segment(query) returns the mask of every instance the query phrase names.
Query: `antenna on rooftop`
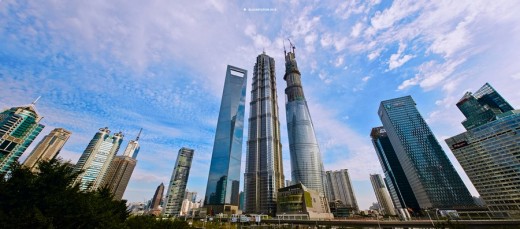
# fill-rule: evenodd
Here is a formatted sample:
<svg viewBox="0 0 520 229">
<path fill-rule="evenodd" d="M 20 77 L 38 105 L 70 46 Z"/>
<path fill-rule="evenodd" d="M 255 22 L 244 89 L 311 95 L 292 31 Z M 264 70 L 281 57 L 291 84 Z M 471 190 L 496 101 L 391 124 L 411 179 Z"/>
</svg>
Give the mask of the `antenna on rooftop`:
<svg viewBox="0 0 520 229">
<path fill-rule="evenodd" d="M 136 138 L 136 141 L 138 141 L 142 131 L 142 128 L 140 128 L 140 130 Z"/>
<path fill-rule="evenodd" d="M 38 102 L 37 101 L 42 97 L 40 96 L 38 96 L 36 100 L 35 100 L 30 104 L 34 105 Z"/>
</svg>

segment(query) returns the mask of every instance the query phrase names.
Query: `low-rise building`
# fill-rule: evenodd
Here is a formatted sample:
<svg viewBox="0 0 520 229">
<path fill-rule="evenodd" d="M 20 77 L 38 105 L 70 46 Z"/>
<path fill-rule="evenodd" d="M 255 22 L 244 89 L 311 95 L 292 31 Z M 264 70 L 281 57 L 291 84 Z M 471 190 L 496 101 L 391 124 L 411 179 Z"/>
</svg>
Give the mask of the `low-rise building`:
<svg viewBox="0 0 520 229">
<path fill-rule="evenodd" d="M 330 219 L 334 218 L 329 208 L 326 198 L 317 191 L 306 188 L 303 184 L 299 183 L 291 186 L 278 189 L 277 202 L 277 217 L 281 217 L 291 219 L 291 218 L 304 219 Z"/>
</svg>

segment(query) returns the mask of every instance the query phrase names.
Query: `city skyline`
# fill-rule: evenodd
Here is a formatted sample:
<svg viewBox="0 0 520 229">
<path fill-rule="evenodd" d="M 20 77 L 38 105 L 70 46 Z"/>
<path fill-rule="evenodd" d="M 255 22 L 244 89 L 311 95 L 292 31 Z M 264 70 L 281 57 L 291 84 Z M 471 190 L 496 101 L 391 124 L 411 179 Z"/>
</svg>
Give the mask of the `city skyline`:
<svg viewBox="0 0 520 229">
<path fill-rule="evenodd" d="M 45 127 L 19 160 L 23 161 L 35 145 L 54 128 L 64 128 L 74 133 L 58 155 L 66 160 L 77 161 L 95 131 L 102 125 L 134 137 L 142 126 L 146 131 L 141 142 L 142 152 L 124 198 L 134 202 L 150 197 L 159 183 L 168 183 L 176 157 L 175 150 L 183 146 L 193 148 L 198 152 L 193 161 L 195 170 L 191 173 L 188 188 L 202 194 L 205 190 L 225 68 L 229 64 L 243 67 L 252 73 L 255 57 L 264 49 L 279 63 L 283 63 L 283 41 L 289 38 L 297 46 L 298 64 L 323 157 L 324 170 L 349 169 L 360 208 L 368 208 L 375 199 L 368 177 L 369 173 L 381 173 L 381 168 L 367 133 L 372 127 L 381 126 L 376 114 L 379 101 L 411 94 L 430 127 L 459 173 L 464 174 L 443 140 L 465 131 L 460 123 L 464 118 L 455 105 L 465 91 L 475 91 L 488 81 L 515 107 L 520 106 L 520 94 L 514 86 L 520 81 L 520 68 L 514 64 L 516 47 L 520 39 L 517 11 L 520 7 L 518 2 L 459 1 L 455 2 L 383 2 L 375 1 L 343 3 L 287 2 L 260 3 L 256 1 L 230 2 L 160 2 L 148 5 L 136 2 L 125 4 L 74 3 L 57 1 L 52 3 L 3 1 L 0 5 L 0 78 L 2 85 L 0 108 L 25 105 L 41 95 L 37 107 Z M 285 177 L 291 177 L 285 113 L 280 112 L 282 150 Z M 243 8 L 273 8 L 277 11 L 264 12 L 244 11 Z M 284 107 L 284 92 L 278 87 L 279 107 Z M 462 175 L 473 195 L 477 194 L 467 178 Z M 277 67 L 276 74 L 283 77 L 283 67 Z M 277 85 L 286 85 L 281 77 L 277 77 Z M 136 17 L 132 13 L 138 9 L 143 16 Z M 245 166 L 245 146 L 241 162 Z"/>
</svg>

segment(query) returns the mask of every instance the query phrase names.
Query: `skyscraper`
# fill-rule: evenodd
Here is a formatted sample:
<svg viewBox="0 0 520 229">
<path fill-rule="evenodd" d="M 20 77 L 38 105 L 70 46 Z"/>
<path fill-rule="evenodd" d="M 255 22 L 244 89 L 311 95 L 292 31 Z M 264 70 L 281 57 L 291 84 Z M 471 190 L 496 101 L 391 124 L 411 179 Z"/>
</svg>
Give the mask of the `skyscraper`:
<svg viewBox="0 0 520 229">
<path fill-rule="evenodd" d="M 395 209 L 387 189 L 380 174 L 371 174 L 370 177 L 371 182 L 377 199 L 380 207 L 381 214 L 386 215 L 396 215 Z"/>
<path fill-rule="evenodd" d="M 483 86 L 473 94 L 470 92 L 466 92 L 464 96 L 459 100 L 456 105 L 466 118 L 462 123 L 466 130 L 469 130 L 497 119 L 497 116 L 508 111 L 513 110 L 513 107 L 503 99 L 501 95 L 497 92 L 487 83 Z"/>
<path fill-rule="evenodd" d="M 276 211 L 276 194 L 278 189 L 283 187 L 284 178 L 282 160 L 282 148 L 280 140 L 280 128 L 278 110 L 275 68 L 275 60 L 264 53 L 258 56 L 254 69 L 251 95 L 248 139 L 247 143 L 246 170 L 244 177 L 245 186 L 244 184 L 246 202 L 245 205 L 245 212 L 250 213 L 261 213 L 274 215 Z"/>
<path fill-rule="evenodd" d="M 77 178 L 76 183 L 80 183 L 80 189 L 84 190 L 87 189 L 94 190 L 102 186 L 102 184 L 109 167 L 123 140 L 124 135 L 120 132 L 111 136 L 108 127 L 100 128 L 91 141 L 74 167 L 74 171 L 85 171 Z"/>
<path fill-rule="evenodd" d="M 235 213 L 238 209 L 238 204 L 240 172 L 242 151 L 242 142 L 243 132 L 247 75 L 247 71 L 233 66 L 228 65 L 226 75 L 221 103 L 216 131 L 209 173 L 204 205 L 207 207 L 209 214 L 215 214 L 223 212 L 228 213 Z"/>
<path fill-rule="evenodd" d="M 137 162 L 136 158 L 140 148 L 138 141 L 141 133 L 142 129 L 141 129 L 135 140 L 130 140 L 127 147 L 124 152 L 123 155 L 115 157 L 110 166 L 105 178 L 104 178 L 102 186 L 107 186 L 114 195 L 114 200 L 121 200 L 126 189 L 129 181 Z"/>
<path fill-rule="evenodd" d="M 438 208 L 459 209 L 474 206 L 472 198 L 468 190 L 439 144 L 428 126 L 418 111 L 411 96 L 403 97 L 382 101 L 378 113 L 403 170 L 419 204 L 421 209 Z"/>
<path fill-rule="evenodd" d="M 336 202 L 340 201 L 343 206 L 351 211 L 358 211 L 359 209 L 355 195 L 353 189 L 350 177 L 347 169 L 343 169 L 336 171 L 326 171 L 326 182 L 325 182 L 328 187 L 326 188 L 327 192 L 325 193 L 327 198 L 329 202 Z"/>
<path fill-rule="evenodd" d="M 395 207 L 399 210 L 399 214 L 405 218 L 409 218 L 408 208 L 414 212 L 420 212 L 420 208 L 414 193 L 401 165 L 397 156 L 396 152 L 393 147 L 384 128 L 382 126 L 373 128 L 370 135 L 372 139 L 372 142 L 385 175 L 385 182 Z"/>
<path fill-rule="evenodd" d="M 179 150 L 178 155 L 168 188 L 166 198 L 163 209 L 163 214 L 167 217 L 179 215 L 184 198 L 190 170 L 194 154 L 194 150 L 184 147 Z"/>
<path fill-rule="evenodd" d="M 308 188 L 316 190 L 320 193 L 324 194 L 324 173 L 321 155 L 310 114 L 304 94 L 301 81 L 301 75 L 298 69 L 295 57 L 294 46 L 291 45 L 292 52 L 285 53 L 285 62 L 286 72 L 283 79 L 287 82 L 287 86 L 285 90 L 286 98 L 286 114 L 289 142 L 291 166 L 292 184 L 301 183 Z"/>
<path fill-rule="evenodd" d="M 45 126 L 39 123 L 43 117 L 39 115 L 35 107 L 36 101 L 28 105 L 17 107 L 13 107 L 0 113 L 0 174 L 7 172 L 12 163 L 18 160 L 18 159 L 41 131 Z"/>
<path fill-rule="evenodd" d="M 150 209 L 150 213 L 154 215 L 159 215 L 161 211 L 159 210 L 159 206 L 161 206 L 161 202 L 163 197 L 164 189 L 164 185 L 162 182 L 157 188 L 154 194 L 151 204 Z"/>
<path fill-rule="evenodd" d="M 490 210 L 497 211 L 507 211 L 513 214 L 520 214 L 520 110 L 515 110 L 487 83 L 473 95 L 469 92 L 456 104 L 467 118 L 463 123 L 467 131 L 447 139 L 446 142 Z M 496 105 L 488 101 L 500 101 Z"/>
<path fill-rule="evenodd" d="M 71 132 L 62 128 L 56 128 L 53 130 L 41 140 L 24 162 L 23 165 L 28 168 L 34 172 L 38 171 L 38 163 L 41 161 L 47 161 L 55 158 L 69 138 L 71 134 Z"/>
</svg>

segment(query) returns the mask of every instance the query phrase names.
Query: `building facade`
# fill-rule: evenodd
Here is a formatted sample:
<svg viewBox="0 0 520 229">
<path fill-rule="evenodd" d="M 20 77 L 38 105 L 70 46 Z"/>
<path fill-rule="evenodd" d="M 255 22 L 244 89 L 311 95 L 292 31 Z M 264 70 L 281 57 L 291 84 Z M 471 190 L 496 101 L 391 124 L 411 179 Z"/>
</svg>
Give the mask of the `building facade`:
<svg viewBox="0 0 520 229">
<path fill-rule="evenodd" d="M 55 158 L 69 138 L 71 134 L 71 132 L 62 128 L 56 128 L 53 130 L 41 140 L 24 162 L 23 165 L 28 168 L 33 172 L 38 171 L 38 163 L 41 161 L 47 161 Z"/>
<path fill-rule="evenodd" d="M 246 171 L 244 175 L 244 186 L 246 202 L 245 205 L 245 212 L 250 213 L 262 213 L 271 215 L 275 215 L 276 209 L 276 198 L 277 190 L 284 186 L 284 178 L 282 160 L 282 147 L 280 139 L 280 125 L 279 121 L 276 83 L 275 60 L 264 53 L 258 56 L 254 67 L 250 107 L 249 128 L 249 132 L 247 144 L 246 165 Z"/>
<path fill-rule="evenodd" d="M 396 215 L 395 207 L 394 206 L 392 202 L 391 198 L 383 180 L 380 174 L 370 174 L 370 178 L 376 197 L 377 201 L 378 201 L 380 208 L 379 210 L 381 214 L 386 215 Z"/>
<path fill-rule="evenodd" d="M 208 178 L 207 187 L 204 200 L 204 206 L 208 208 L 208 214 L 228 213 L 233 214 L 238 210 L 240 172 L 241 166 L 243 134 L 245 103 L 247 76 L 247 71 L 233 66 L 228 65 L 226 75 L 216 131 Z"/>
<path fill-rule="evenodd" d="M 149 212 L 149 214 L 152 214 L 157 216 L 160 215 L 162 209 L 161 204 L 162 206 L 162 202 L 164 191 L 164 184 L 162 183 L 157 187 L 151 202 Z"/>
<path fill-rule="evenodd" d="M 497 116 L 508 111 L 512 111 L 513 107 L 489 84 L 487 83 L 483 86 L 473 94 L 470 92 L 466 92 L 464 96 L 459 100 L 456 105 L 466 118 L 461 124 L 467 129 L 465 130 L 469 130 L 497 119 Z"/>
<path fill-rule="evenodd" d="M 15 107 L 5 110 L 0 113 L 0 174 L 7 172 L 12 163 L 18 160 L 19 158 L 42 130 L 45 126 L 39 123 L 43 117 L 39 115 L 35 107 L 35 101 L 30 105 Z"/>
<path fill-rule="evenodd" d="M 292 52 L 285 53 L 285 65 L 286 69 L 284 79 L 288 83 L 285 90 L 286 98 L 286 116 L 289 140 L 289 144 L 291 165 L 291 172 L 293 184 L 301 183 L 309 189 L 313 189 L 323 194 L 325 193 L 324 172 L 319 146 L 316 138 L 312 121 L 303 90 L 301 80 L 301 75 L 299 71 L 295 57 L 294 46 L 291 45 Z"/>
<path fill-rule="evenodd" d="M 329 203 L 335 203 L 336 206 L 341 206 L 344 208 L 348 209 L 349 212 L 355 212 L 359 211 L 359 209 L 355 195 L 353 189 L 350 177 L 347 169 L 342 169 L 335 171 L 326 171 L 326 177 L 327 192 L 325 193 Z"/>
<path fill-rule="evenodd" d="M 185 193 L 194 153 L 194 149 L 184 148 L 184 147 L 179 150 L 177 159 L 175 165 L 167 191 L 166 199 L 164 203 L 163 210 L 163 214 L 165 217 L 178 216 L 181 210 L 182 202 L 185 198 Z"/>
<path fill-rule="evenodd" d="M 401 166 L 413 191 L 421 209 L 439 208 L 444 209 L 464 209 L 470 207 L 475 207 L 471 195 L 460 177 L 451 163 L 430 129 L 416 108 L 415 103 L 411 96 L 403 97 L 382 101 L 378 111 L 379 116 L 390 141 L 395 151 Z"/>
<path fill-rule="evenodd" d="M 376 152 L 385 176 L 384 180 L 386 184 L 394 205 L 399 210 L 399 215 L 406 219 L 409 218 L 410 213 L 420 213 L 420 207 L 414 193 L 402 167 L 395 151 L 385 130 L 382 126 L 373 128 L 370 134 L 374 148 Z"/>
<path fill-rule="evenodd" d="M 298 184 L 282 188 L 278 190 L 277 211 L 277 215 L 279 218 L 290 219 L 331 219 L 334 217 L 329 208 L 326 197 L 321 193 L 315 190 L 306 188 L 303 184 L 299 183 Z"/>
<path fill-rule="evenodd" d="M 95 190 L 99 188 L 103 183 L 105 176 L 114 157 L 117 153 L 123 140 L 124 135 L 120 132 L 110 136 L 110 131 L 107 126 L 104 128 L 100 128 L 91 141 L 74 167 L 74 172 L 82 171 L 84 172 L 77 177 L 76 183 L 80 185 L 80 190 L 87 190 L 85 189 Z"/>
<path fill-rule="evenodd" d="M 137 163 L 136 157 L 140 149 L 140 146 L 138 142 L 142 129 L 141 129 L 138 135 L 135 140 L 131 140 L 128 144 L 122 156 L 116 156 L 112 161 L 108 171 L 102 185 L 108 187 L 112 194 L 114 194 L 114 200 L 121 200 L 126 189 L 134 169 Z"/>
<path fill-rule="evenodd" d="M 462 124 L 469 130 L 445 140 L 466 173 L 490 210 L 495 211 L 505 211 L 516 215 L 520 214 L 520 110 L 512 110 L 510 106 L 488 83 L 473 95 L 469 92 L 456 104 L 467 118 Z M 488 93 L 491 101 L 497 101 L 503 106 L 493 105 L 489 102 L 481 102 L 486 95 L 477 92 L 484 90 Z M 493 115 L 480 115 L 488 113 L 490 110 Z M 481 119 L 473 117 L 489 117 Z M 470 125 L 467 123 L 479 123 Z"/>
</svg>

